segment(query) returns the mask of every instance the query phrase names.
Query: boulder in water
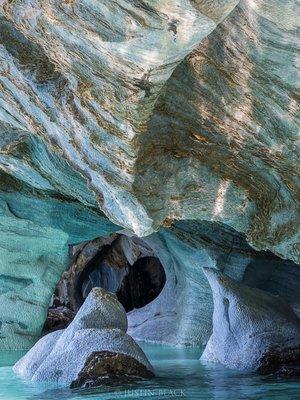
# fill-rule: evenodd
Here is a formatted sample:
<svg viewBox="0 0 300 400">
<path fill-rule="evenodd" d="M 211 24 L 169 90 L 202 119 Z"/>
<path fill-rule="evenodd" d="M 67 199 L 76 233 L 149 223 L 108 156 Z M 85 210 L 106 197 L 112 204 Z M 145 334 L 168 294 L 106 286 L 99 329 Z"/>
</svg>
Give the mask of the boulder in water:
<svg viewBox="0 0 300 400">
<path fill-rule="evenodd" d="M 120 379 L 122 374 L 127 377 L 132 374 L 135 378 L 140 370 L 141 377 L 149 377 L 154 375 L 152 367 L 142 350 L 132 338 L 126 334 L 127 326 L 127 317 L 124 308 L 117 300 L 115 295 L 99 288 L 94 288 L 89 295 L 73 321 L 65 330 L 57 331 L 43 337 L 36 344 L 22 359 L 15 364 L 14 371 L 34 381 L 51 381 L 69 385 L 72 382 L 77 380 L 81 371 L 81 380 L 85 375 L 86 367 L 90 371 L 92 355 L 97 355 L 96 367 L 93 373 L 95 382 L 101 382 L 102 376 L 95 377 L 95 373 L 102 371 L 107 375 L 108 358 L 114 363 L 109 372 L 111 379 L 116 373 L 116 378 Z M 125 367 L 126 363 L 127 359 L 128 371 Z"/>
</svg>

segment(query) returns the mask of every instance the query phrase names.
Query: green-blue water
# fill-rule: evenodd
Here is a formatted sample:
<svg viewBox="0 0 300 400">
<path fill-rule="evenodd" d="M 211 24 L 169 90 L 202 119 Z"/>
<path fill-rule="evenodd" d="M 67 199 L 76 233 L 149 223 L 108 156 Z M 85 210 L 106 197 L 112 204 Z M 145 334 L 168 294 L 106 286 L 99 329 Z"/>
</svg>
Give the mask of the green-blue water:
<svg viewBox="0 0 300 400">
<path fill-rule="evenodd" d="M 294 379 L 289 379 L 265 377 L 261 377 L 254 374 L 242 373 L 226 369 L 221 366 L 203 366 L 199 360 L 202 350 L 198 348 L 188 349 L 175 349 L 170 347 L 150 344 L 141 344 L 155 368 L 157 376 L 154 380 L 141 382 L 120 387 L 106 387 L 90 390 L 73 391 L 52 385 L 31 383 L 14 375 L 11 366 L 22 354 L 15 352 L 0 352 L 0 400 L 70 400 L 143 399 L 174 399 L 178 398 L 204 400 L 242 400 L 246 399 L 265 400 L 300 400 L 300 382 Z"/>
</svg>

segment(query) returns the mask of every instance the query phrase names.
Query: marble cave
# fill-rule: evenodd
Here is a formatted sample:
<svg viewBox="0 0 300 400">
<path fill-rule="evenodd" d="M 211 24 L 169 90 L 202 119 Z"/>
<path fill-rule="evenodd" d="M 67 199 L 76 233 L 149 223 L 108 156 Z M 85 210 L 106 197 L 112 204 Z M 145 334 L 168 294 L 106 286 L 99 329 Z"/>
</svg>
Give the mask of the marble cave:
<svg viewBox="0 0 300 400">
<path fill-rule="evenodd" d="M 300 182 L 299 42 L 300 8 L 297 0 L 0 0 L 0 400 L 106 400 L 110 399 L 295 400 L 300 398 Z"/>
</svg>

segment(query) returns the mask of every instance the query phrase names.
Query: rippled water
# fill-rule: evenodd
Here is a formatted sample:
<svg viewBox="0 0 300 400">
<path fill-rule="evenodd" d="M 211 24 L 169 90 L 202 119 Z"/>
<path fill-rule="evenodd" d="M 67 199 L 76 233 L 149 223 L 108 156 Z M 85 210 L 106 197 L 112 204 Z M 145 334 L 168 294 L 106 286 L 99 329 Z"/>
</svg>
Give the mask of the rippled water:
<svg viewBox="0 0 300 400">
<path fill-rule="evenodd" d="M 203 400 L 242 400 L 246 399 L 265 400 L 300 400 L 300 384 L 299 380 L 265 377 L 261 377 L 254 374 L 248 374 L 226 369 L 221 366 L 207 366 L 201 364 L 199 360 L 202 350 L 198 348 L 188 349 L 176 349 L 165 346 L 149 344 L 140 344 L 154 366 L 157 376 L 154 380 L 141 382 L 120 387 L 103 387 L 99 389 L 73 391 L 48 384 L 34 384 L 19 378 L 12 371 L 11 365 L 23 354 L 16 352 L 0 352 L 0 400 L 70 400 L 143 399 L 175 399 L 179 398 Z"/>
</svg>

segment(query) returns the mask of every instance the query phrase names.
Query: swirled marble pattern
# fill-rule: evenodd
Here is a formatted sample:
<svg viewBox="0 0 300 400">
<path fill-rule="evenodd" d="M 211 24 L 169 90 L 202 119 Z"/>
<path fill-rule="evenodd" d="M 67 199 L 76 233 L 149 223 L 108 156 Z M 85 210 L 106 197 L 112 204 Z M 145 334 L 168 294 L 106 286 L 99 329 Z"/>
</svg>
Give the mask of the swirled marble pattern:
<svg viewBox="0 0 300 400">
<path fill-rule="evenodd" d="M 208 0 L 98 0 L 0 0 L 0 250 L 1 300 L 10 307 L 0 307 L 1 332 L 0 347 L 13 347 L 17 339 L 26 346 L 38 336 L 52 289 L 66 267 L 67 246 L 116 231 L 123 227 L 138 236 L 148 236 L 161 228 L 165 231 L 178 220 L 211 221 L 224 224 L 245 235 L 251 245 L 260 250 L 269 250 L 283 258 L 299 262 L 299 116 L 297 98 L 299 75 L 297 71 L 297 2 L 292 0 Z M 31 325 L 31 315 L 18 326 L 18 313 L 29 297 L 39 309 L 39 322 Z M 20 277 L 19 284 L 14 284 L 16 277 Z"/>
</svg>

